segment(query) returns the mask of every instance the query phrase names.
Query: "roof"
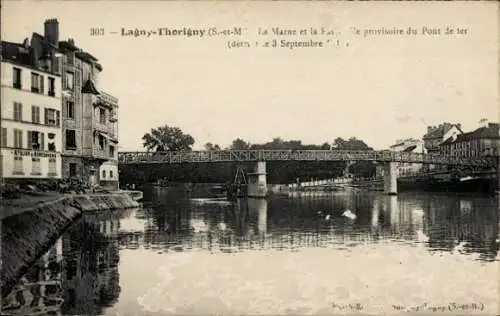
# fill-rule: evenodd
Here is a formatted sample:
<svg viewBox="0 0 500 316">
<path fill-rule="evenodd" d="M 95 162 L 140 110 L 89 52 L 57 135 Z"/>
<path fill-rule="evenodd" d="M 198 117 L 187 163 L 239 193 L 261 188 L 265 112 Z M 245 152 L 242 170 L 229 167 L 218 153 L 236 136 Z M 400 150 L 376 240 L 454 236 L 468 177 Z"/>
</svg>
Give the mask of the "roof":
<svg viewBox="0 0 500 316">
<path fill-rule="evenodd" d="M 87 79 L 87 80 L 83 86 L 81 92 L 84 93 L 99 95 L 100 94 L 98 90 L 96 88 L 94 83 L 91 79 Z"/>
<path fill-rule="evenodd" d="M 14 61 L 20 63 L 29 65 L 31 60 L 29 54 L 29 50 L 25 48 L 22 44 L 9 42 L 5 41 L 1 41 L 1 55 L 2 59 Z"/>
<path fill-rule="evenodd" d="M 75 53 L 75 56 L 81 59 L 90 63 L 98 61 L 98 59 L 89 53 L 81 50 Z"/>
<path fill-rule="evenodd" d="M 463 133 L 461 129 L 458 124 L 450 124 L 446 123 L 445 125 L 438 126 L 434 128 L 434 129 L 427 133 L 423 136 L 423 139 L 431 139 L 440 138 L 444 137 L 445 134 L 454 127 L 458 129 L 461 133 Z"/>
<path fill-rule="evenodd" d="M 74 45 L 75 44 L 69 41 L 60 41 L 59 43 L 59 47 L 61 50 L 65 50 L 78 51 L 79 49 L 78 47 Z"/>
<path fill-rule="evenodd" d="M 441 145 L 445 145 L 450 144 L 456 142 L 460 142 L 478 139 L 500 139 L 500 125 L 497 123 L 490 123 L 485 127 L 481 127 L 471 132 L 461 134 L 457 136 L 456 141 L 451 137 L 444 141 Z"/>
<path fill-rule="evenodd" d="M 52 71 L 38 67 L 37 67 L 34 59 L 36 55 L 32 47 L 27 48 L 22 44 L 3 41 L 1 43 L 1 50 L 2 62 L 8 62 L 13 64 L 19 67 L 23 67 L 31 69 L 38 72 L 42 72 L 54 76 L 60 76 L 60 74 L 52 72 Z M 45 54 L 39 59 L 44 58 Z"/>
<path fill-rule="evenodd" d="M 417 146 L 415 145 L 411 145 L 413 146 L 410 146 L 404 149 L 403 152 L 410 152 L 417 148 Z"/>
</svg>

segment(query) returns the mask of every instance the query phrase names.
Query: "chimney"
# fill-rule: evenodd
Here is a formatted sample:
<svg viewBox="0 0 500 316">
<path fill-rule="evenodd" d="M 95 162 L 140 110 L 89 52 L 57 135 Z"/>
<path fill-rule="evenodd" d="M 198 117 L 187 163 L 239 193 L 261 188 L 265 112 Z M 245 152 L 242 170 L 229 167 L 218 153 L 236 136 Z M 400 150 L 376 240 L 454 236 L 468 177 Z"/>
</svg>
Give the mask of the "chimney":
<svg viewBox="0 0 500 316">
<path fill-rule="evenodd" d="M 457 124 L 456 125 L 459 130 L 461 130 L 461 124 L 459 123 Z"/>
<path fill-rule="evenodd" d="M 480 128 L 484 127 L 488 127 L 488 120 L 485 118 L 481 119 L 479 122 L 479 126 Z"/>
<path fill-rule="evenodd" d="M 44 36 L 47 41 L 57 47 L 58 47 L 59 39 L 59 24 L 57 19 L 47 19 L 44 24 Z"/>
</svg>

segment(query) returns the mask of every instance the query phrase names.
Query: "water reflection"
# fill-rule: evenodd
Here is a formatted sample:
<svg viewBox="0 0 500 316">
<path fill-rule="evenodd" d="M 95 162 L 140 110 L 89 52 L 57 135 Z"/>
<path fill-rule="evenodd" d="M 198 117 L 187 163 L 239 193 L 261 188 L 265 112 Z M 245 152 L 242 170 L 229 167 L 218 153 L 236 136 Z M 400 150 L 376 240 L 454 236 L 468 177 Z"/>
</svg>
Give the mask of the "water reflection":
<svg viewBox="0 0 500 316">
<path fill-rule="evenodd" d="M 60 237 L 52 248 L 36 262 L 22 278 L 17 286 L 8 296 L 2 306 L 2 314 L 9 315 L 99 315 L 103 313 L 104 308 L 111 306 L 117 302 L 120 292 L 118 267 L 119 259 L 118 233 L 120 229 L 120 220 L 131 215 L 130 211 L 101 213 L 92 215 L 87 214 L 77 221 Z"/>
<path fill-rule="evenodd" d="M 242 251 L 260 248 L 294 249 L 304 247 L 341 247 L 384 241 L 399 242 L 405 244 L 424 244 L 431 251 L 454 251 L 458 244 L 464 247 L 463 254 L 480 253 L 480 260 L 494 260 L 498 251 L 498 215 L 495 198 L 489 197 L 432 196 L 418 195 L 385 196 L 374 193 L 341 192 L 327 195 L 319 195 L 295 193 L 285 198 L 259 199 L 241 199 L 231 204 L 219 199 L 177 199 L 176 203 L 168 203 L 168 197 L 164 199 L 161 206 L 148 208 L 138 211 L 144 219 L 142 231 L 130 232 L 120 231 L 120 246 L 127 248 L 138 247 L 180 251 L 188 249 L 231 252 Z M 346 210 L 350 210 L 357 215 L 356 219 L 350 220 L 341 215 Z"/>
<path fill-rule="evenodd" d="M 3 310 L 19 316 L 42 311 L 51 315 L 104 315 L 109 307 L 124 299 L 124 307 L 136 299 L 138 294 L 120 298 L 123 284 L 135 284 L 142 292 L 147 285 L 127 274 L 119 274 L 119 266 L 137 265 L 143 256 L 152 270 L 160 269 L 157 262 L 149 264 L 148 260 L 161 260 L 146 254 L 158 256 L 181 256 L 187 253 L 220 254 L 220 265 L 225 265 L 225 254 L 254 254 L 268 251 L 297 252 L 307 248 L 328 248 L 342 252 L 353 253 L 368 245 L 376 254 L 383 245 L 390 244 L 404 251 L 417 249 L 428 256 L 445 253 L 481 264 L 498 260 L 498 236 L 499 232 L 498 201 L 495 197 L 476 196 L 418 195 L 385 196 L 380 194 L 355 191 L 316 195 L 300 193 L 285 197 L 275 197 L 268 199 L 240 199 L 231 204 L 224 200 L 197 196 L 191 191 L 189 196 L 158 189 L 153 195 L 155 205 L 135 210 L 85 215 L 63 234 L 51 250 L 39 260 L 22 279 L 17 287 L 5 300 Z M 345 210 L 349 210 L 357 216 L 353 220 L 342 215 Z"/>
</svg>

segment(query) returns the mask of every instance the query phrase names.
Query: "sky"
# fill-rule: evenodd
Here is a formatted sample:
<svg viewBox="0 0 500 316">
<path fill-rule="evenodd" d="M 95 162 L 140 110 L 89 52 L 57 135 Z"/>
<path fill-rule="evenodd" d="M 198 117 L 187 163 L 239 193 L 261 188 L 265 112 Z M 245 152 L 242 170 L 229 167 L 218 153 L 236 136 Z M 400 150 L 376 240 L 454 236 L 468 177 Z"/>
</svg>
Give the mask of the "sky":
<svg viewBox="0 0 500 316">
<path fill-rule="evenodd" d="M 275 137 L 300 140 L 305 144 L 332 142 L 337 137 L 358 137 L 376 149 L 385 149 L 400 138 L 421 138 L 428 125 L 437 125 L 445 121 L 461 123 L 465 130 L 474 130 L 481 118 L 499 122 L 499 10 L 496 2 L 448 2 L 444 3 L 396 2 L 264 2 L 222 1 L 218 2 L 144 1 L 24 1 L 3 0 L 1 16 L 3 40 L 20 42 L 35 32 L 43 34 L 43 22 L 48 18 L 58 18 L 60 27 L 60 40 L 74 39 L 76 45 L 98 58 L 103 67 L 99 88 L 119 98 L 119 134 L 121 151 L 143 150 L 141 137 L 153 128 L 166 124 L 178 127 L 195 138 L 195 149 L 201 149 L 207 141 L 226 147 L 238 136 L 252 143 L 264 143 Z M 312 35 L 282 36 L 257 35 L 258 28 L 269 29 L 275 27 L 298 29 L 323 28 L 336 31 L 339 46 L 328 44 L 322 48 L 263 48 L 262 43 L 271 39 L 283 40 L 312 39 Z M 121 36 L 121 29 L 157 29 L 162 27 L 175 28 L 189 27 L 195 29 L 243 27 L 244 35 L 231 37 L 141 37 Z M 404 35 L 363 35 L 366 29 L 376 30 L 383 27 L 403 29 Z M 228 48 L 229 39 L 248 40 L 252 48 Z M 467 29 L 467 34 L 442 34 L 446 27 Z M 423 27 L 441 29 L 441 35 L 420 34 Z M 105 36 L 90 36 L 91 28 L 105 28 Z M 409 27 L 416 28 L 418 35 L 405 35 Z M 313 40 L 327 40 L 316 35 Z"/>
</svg>

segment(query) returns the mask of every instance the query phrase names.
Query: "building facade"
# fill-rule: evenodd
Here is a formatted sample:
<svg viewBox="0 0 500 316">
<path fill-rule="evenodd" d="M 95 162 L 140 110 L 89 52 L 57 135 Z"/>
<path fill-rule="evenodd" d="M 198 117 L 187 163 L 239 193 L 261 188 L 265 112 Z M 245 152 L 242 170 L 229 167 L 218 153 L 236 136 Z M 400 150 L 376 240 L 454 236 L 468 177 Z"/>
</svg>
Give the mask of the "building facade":
<svg viewBox="0 0 500 316">
<path fill-rule="evenodd" d="M 421 140 L 414 139 L 408 138 L 410 139 L 401 139 L 397 140 L 395 144 L 389 147 L 391 151 L 406 152 L 421 153 L 425 153 L 426 151 L 424 146 L 424 142 Z M 418 163 L 397 163 L 398 176 L 412 175 L 421 172 L 424 164 Z"/>
<path fill-rule="evenodd" d="M 55 96 L 49 96 L 54 103 L 41 102 L 44 106 L 57 104 L 56 120 L 58 129 L 55 138 L 57 142 L 56 148 L 59 152 L 57 170 L 59 177 L 80 179 L 92 185 L 104 184 L 109 188 L 118 189 L 117 152 L 118 135 L 117 130 L 117 121 L 118 99 L 99 89 L 99 75 L 103 69 L 96 58 L 89 53 L 76 46 L 74 40 L 59 41 L 59 22 L 55 19 L 47 19 L 44 24 L 44 34 L 33 33 L 30 43 L 26 40 L 21 46 L 29 52 L 29 56 L 21 56 L 32 63 L 39 64 L 42 70 L 51 67 L 57 70 L 58 75 L 53 84 L 57 86 Z M 23 110 L 23 115 L 29 115 L 27 105 Z M 53 81 L 47 81 L 44 86 L 49 87 Z M 21 80 L 31 80 L 27 75 Z M 52 123 L 51 115 L 48 124 Z"/>
<path fill-rule="evenodd" d="M 440 153 L 440 144 L 452 135 L 457 135 L 463 133 L 461 129 L 461 124 L 453 124 L 448 122 L 444 122 L 438 126 L 427 126 L 427 133 L 423 137 L 424 146 L 425 150 L 429 153 L 436 153 L 436 154 Z"/>
<path fill-rule="evenodd" d="M 473 131 L 449 137 L 440 145 L 441 154 L 458 157 L 460 156 L 465 157 L 469 157 L 492 156 L 496 157 L 500 156 L 500 144 L 499 123 L 489 123 L 486 119 L 482 119 L 479 123 L 479 126 Z"/>
<path fill-rule="evenodd" d="M 62 174 L 62 159 L 61 155 L 62 145 L 61 120 L 61 77 L 56 54 L 36 55 L 26 39 L 23 44 L 2 42 L 1 63 L 1 177 L 5 179 L 38 179 L 61 178 Z"/>
<path fill-rule="evenodd" d="M 63 176 L 87 179 L 90 184 L 104 184 L 108 187 L 118 189 L 117 152 L 118 135 L 117 130 L 117 121 L 118 99 L 109 94 L 99 90 L 99 76 L 102 69 L 96 58 L 76 47 L 73 40 L 59 42 L 60 50 L 64 55 L 62 66 L 63 98 L 63 122 L 62 126 L 63 132 Z"/>
</svg>

